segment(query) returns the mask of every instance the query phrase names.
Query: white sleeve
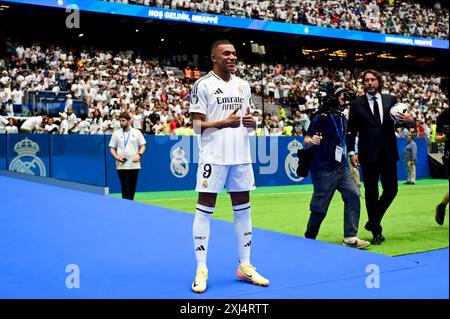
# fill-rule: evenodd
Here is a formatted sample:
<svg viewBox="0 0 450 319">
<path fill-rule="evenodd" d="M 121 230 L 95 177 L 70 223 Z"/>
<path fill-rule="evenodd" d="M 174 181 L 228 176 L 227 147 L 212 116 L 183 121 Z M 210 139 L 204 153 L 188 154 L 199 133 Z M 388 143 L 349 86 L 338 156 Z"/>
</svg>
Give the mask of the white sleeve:
<svg viewBox="0 0 450 319">
<path fill-rule="evenodd" d="M 138 138 L 139 146 L 147 144 L 146 143 L 146 141 L 142 133 L 143 132 L 141 132 L 138 130 L 137 129 L 138 133 Z"/>
<path fill-rule="evenodd" d="M 189 112 L 192 113 L 196 113 L 207 114 L 207 104 L 208 106 L 207 91 L 205 81 L 199 83 L 199 79 L 194 85 L 194 86 L 191 92 L 191 98 Z"/>
<path fill-rule="evenodd" d="M 110 141 L 109 146 L 109 147 L 116 148 L 117 146 L 117 134 L 113 134 Z"/>
</svg>

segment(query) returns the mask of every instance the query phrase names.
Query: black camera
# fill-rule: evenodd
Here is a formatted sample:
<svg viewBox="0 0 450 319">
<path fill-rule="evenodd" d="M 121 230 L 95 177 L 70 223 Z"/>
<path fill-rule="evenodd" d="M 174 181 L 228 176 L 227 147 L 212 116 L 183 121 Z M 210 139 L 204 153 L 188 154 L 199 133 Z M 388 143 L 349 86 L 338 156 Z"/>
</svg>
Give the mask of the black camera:
<svg viewBox="0 0 450 319">
<path fill-rule="evenodd" d="M 332 110 L 338 108 L 339 104 L 339 101 L 335 93 L 335 88 L 333 82 L 327 79 L 322 81 L 319 84 L 319 91 L 317 95 L 317 96 L 319 103 L 319 112 L 327 112 Z"/>
<path fill-rule="evenodd" d="M 345 91 L 344 94 L 344 100 L 346 105 L 349 105 L 352 101 L 356 99 L 357 96 L 355 92 Z"/>
</svg>

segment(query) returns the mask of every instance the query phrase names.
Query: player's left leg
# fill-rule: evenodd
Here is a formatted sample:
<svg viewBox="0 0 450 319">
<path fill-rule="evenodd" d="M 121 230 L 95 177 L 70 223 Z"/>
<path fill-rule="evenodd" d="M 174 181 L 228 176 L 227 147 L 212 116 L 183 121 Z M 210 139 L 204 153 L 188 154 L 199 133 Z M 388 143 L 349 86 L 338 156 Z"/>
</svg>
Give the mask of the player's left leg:
<svg viewBox="0 0 450 319">
<path fill-rule="evenodd" d="M 267 286 L 270 282 L 257 272 L 255 267 L 250 264 L 250 255 L 252 240 L 252 233 L 251 210 L 249 191 L 255 188 L 254 183 L 254 176 L 251 164 L 246 164 L 242 165 L 236 165 L 231 167 L 227 179 L 226 186 L 231 198 L 234 214 L 234 227 L 238 245 L 239 265 L 237 272 L 238 279 L 246 280 L 258 285 Z"/>
</svg>

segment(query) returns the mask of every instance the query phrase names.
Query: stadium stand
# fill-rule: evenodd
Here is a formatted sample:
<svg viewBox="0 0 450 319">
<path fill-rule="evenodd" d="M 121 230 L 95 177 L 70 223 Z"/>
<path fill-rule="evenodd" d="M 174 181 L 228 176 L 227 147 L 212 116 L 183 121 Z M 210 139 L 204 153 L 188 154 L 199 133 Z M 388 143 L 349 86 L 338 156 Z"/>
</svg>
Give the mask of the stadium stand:
<svg viewBox="0 0 450 319">
<path fill-rule="evenodd" d="M 427 38 L 448 39 L 449 32 L 448 28 L 449 22 L 448 8 L 443 6 L 437 0 L 432 7 L 419 1 L 380 0 L 367 1 L 359 0 L 341 1 L 329 0 L 325 1 L 311 0 L 304 1 L 296 0 L 283 1 L 279 0 L 199 0 L 195 1 L 175 0 L 103 0 L 106 1 L 188 11 L 192 11 L 238 17 L 317 26 L 342 29 L 374 32 Z"/>
</svg>

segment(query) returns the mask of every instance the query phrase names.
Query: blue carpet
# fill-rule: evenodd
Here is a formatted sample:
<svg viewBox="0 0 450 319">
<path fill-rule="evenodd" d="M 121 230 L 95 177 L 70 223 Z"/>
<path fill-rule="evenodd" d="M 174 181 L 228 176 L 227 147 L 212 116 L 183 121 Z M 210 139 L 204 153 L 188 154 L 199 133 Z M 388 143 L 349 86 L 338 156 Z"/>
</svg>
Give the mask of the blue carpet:
<svg viewBox="0 0 450 319">
<path fill-rule="evenodd" d="M 272 282 L 269 287 L 260 287 L 238 281 L 235 277 L 237 262 L 237 250 L 232 223 L 212 219 L 208 261 L 209 277 L 207 292 L 200 295 L 192 293 L 190 287 L 195 271 L 195 261 L 191 234 L 193 215 L 139 203 L 0 176 L 0 298 L 161 298 L 168 299 L 247 298 L 251 299 L 392 298 L 449 298 L 448 273 L 448 249 L 399 257 L 392 257 L 260 229 L 253 229 L 252 263 Z M 380 271 L 380 288 L 366 288 L 367 265 L 376 265 Z M 66 288 L 66 267 L 72 264 L 79 266 L 79 288 Z"/>
</svg>

